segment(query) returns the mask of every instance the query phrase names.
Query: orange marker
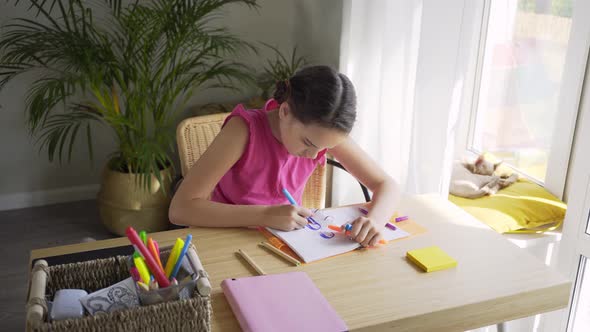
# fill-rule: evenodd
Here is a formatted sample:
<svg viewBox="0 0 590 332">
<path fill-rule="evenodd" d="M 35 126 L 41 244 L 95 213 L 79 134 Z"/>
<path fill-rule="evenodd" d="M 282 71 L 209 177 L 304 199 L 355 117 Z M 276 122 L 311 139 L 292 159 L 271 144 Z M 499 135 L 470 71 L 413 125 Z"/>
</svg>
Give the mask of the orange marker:
<svg viewBox="0 0 590 332">
<path fill-rule="evenodd" d="M 339 232 L 341 231 L 341 227 L 336 225 L 328 225 L 328 228 L 334 231 Z"/>
<path fill-rule="evenodd" d="M 335 225 L 328 225 L 328 228 L 332 230 L 337 232 L 341 232 L 342 230 L 343 229 L 339 226 Z M 382 244 L 387 244 L 387 241 L 383 239 L 382 239 L 377 243 Z M 345 234 L 347 235 L 351 232 L 347 230 Z"/>
<path fill-rule="evenodd" d="M 163 271 L 164 269 L 164 268 L 161 262 L 161 261 L 158 249 L 157 249 L 155 244 L 152 238 L 148 238 L 147 241 L 147 246 L 150 252 L 151 252 L 157 263 L 160 267 Z"/>
</svg>

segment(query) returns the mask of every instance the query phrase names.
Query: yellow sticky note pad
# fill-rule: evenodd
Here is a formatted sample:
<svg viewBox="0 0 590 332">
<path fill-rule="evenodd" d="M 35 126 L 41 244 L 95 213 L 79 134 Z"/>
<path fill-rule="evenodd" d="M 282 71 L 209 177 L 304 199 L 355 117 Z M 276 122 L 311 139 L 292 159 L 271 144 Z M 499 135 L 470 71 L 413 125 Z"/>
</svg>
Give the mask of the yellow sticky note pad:
<svg viewBox="0 0 590 332">
<path fill-rule="evenodd" d="M 442 249 L 436 246 L 433 246 L 424 248 L 408 251 L 406 257 L 415 264 L 427 272 L 431 272 L 445 269 L 457 266 L 457 261 L 444 252 Z"/>
</svg>

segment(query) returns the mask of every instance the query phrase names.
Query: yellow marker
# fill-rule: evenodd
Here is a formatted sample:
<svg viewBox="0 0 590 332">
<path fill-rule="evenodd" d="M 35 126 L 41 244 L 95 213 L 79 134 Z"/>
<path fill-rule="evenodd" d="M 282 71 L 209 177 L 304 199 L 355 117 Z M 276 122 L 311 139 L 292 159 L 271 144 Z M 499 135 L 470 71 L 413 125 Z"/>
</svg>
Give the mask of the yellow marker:
<svg viewBox="0 0 590 332">
<path fill-rule="evenodd" d="M 170 276 L 182 249 L 184 246 L 184 242 L 182 239 L 178 238 L 177 237 L 175 245 L 173 247 L 169 257 L 167 261 L 165 269 L 165 273 L 168 278 L 170 278 Z"/>
<path fill-rule="evenodd" d="M 145 284 L 142 282 L 138 281 L 137 283 L 141 290 L 142 288 L 145 291 L 149 291 L 149 286 Z"/>
<path fill-rule="evenodd" d="M 142 257 L 135 257 L 134 260 L 135 267 L 136 267 L 140 275 L 141 280 L 146 284 L 149 284 L 150 280 L 150 273 Z"/>
</svg>

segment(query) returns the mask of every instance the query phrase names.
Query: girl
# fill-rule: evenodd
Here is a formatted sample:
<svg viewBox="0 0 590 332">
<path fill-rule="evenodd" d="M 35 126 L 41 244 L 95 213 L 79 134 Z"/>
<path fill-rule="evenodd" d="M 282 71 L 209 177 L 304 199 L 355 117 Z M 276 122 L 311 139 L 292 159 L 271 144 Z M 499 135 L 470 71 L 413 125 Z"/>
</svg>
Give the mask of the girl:
<svg viewBox="0 0 590 332">
<path fill-rule="evenodd" d="M 210 146 L 190 170 L 172 200 L 169 212 L 171 222 L 178 225 L 217 227 L 256 226 L 266 226 L 285 231 L 295 230 L 307 226 L 307 217 L 313 215 L 309 209 L 290 205 L 281 191 L 284 187 L 300 202 L 306 181 L 318 164 L 327 162 L 325 155 L 328 151 L 355 177 L 373 192 L 373 200 L 368 214 L 352 222 L 351 238 L 364 246 L 373 246 L 380 240 L 383 227 L 393 213 L 398 201 L 398 189 L 396 184 L 349 136 L 356 118 L 356 98 L 353 85 L 347 77 L 326 66 L 312 66 L 301 70 L 288 80 L 277 83 L 274 98 L 268 101 L 263 110 L 246 110 L 239 104 L 226 120 L 222 129 Z"/>
</svg>

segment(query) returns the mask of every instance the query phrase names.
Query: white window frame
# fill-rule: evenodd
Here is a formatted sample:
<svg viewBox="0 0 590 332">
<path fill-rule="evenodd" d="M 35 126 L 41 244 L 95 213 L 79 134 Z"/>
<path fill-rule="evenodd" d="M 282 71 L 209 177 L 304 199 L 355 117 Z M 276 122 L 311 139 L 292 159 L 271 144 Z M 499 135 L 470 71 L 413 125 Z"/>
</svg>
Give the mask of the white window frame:
<svg viewBox="0 0 590 332">
<path fill-rule="evenodd" d="M 549 155 L 546 175 L 544 183 L 540 183 L 537 179 L 529 178 L 542 185 L 560 199 L 564 198 L 566 179 L 579 104 L 584 78 L 584 71 L 578 68 L 585 68 L 587 51 L 583 49 L 583 43 L 568 43 L 568 48 L 565 60 L 564 70 L 562 75 L 561 86 L 558 102 L 559 116 L 562 120 L 556 122 Z M 475 127 L 481 83 L 483 65 L 490 14 L 491 0 L 483 0 L 483 12 L 476 57 L 477 61 L 471 73 L 475 78 L 472 84 L 466 85 L 466 89 L 472 89 L 471 94 L 467 90 L 465 94 L 469 100 L 464 101 L 469 121 L 465 121 L 465 127 L 460 130 L 464 139 L 458 149 L 470 153 L 477 154 L 481 152 L 472 147 L 475 132 Z M 575 7 L 581 5 L 588 7 L 584 0 L 574 0 L 573 6 L 572 27 L 570 33 L 570 40 L 577 40 L 580 31 L 574 31 L 574 17 L 578 11 Z"/>
</svg>

